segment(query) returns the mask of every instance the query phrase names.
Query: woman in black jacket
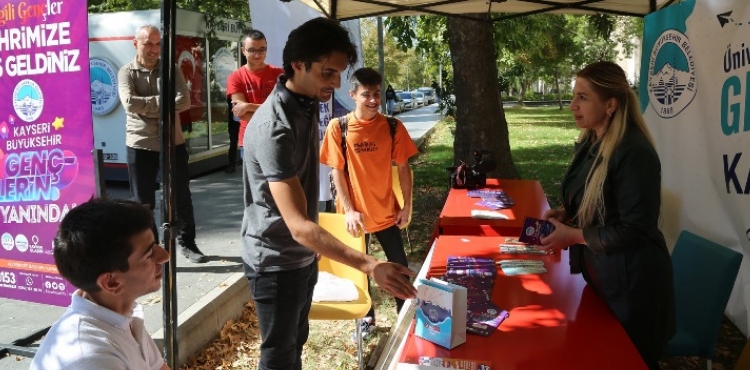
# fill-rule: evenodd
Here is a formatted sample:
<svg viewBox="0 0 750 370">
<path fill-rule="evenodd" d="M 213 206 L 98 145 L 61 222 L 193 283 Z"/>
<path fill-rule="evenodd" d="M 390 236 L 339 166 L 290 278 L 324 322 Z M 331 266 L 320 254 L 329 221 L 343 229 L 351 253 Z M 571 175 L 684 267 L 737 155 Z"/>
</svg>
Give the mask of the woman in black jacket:
<svg viewBox="0 0 750 370">
<path fill-rule="evenodd" d="M 586 281 L 606 303 L 621 323 L 649 368 L 659 369 L 658 361 L 675 330 L 673 281 L 671 260 L 662 234 L 658 227 L 661 201 L 661 173 L 660 162 L 640 111 L 637 97 L 629 85 L 624 72 L 617 64 L 609 62 L 599 62 L 588 65 L 577 74 L 573 99 L 570 105 L 577 125 L 582 131 L 576 146 L 576 152 L 562 182 L 562 208 L 547 211 L 544 217 L 554 224 L 556 230 L 541 241 L 546 248 L 559 249 L 570 247 L 571 271 L 582 272 Z"/>
</svg>

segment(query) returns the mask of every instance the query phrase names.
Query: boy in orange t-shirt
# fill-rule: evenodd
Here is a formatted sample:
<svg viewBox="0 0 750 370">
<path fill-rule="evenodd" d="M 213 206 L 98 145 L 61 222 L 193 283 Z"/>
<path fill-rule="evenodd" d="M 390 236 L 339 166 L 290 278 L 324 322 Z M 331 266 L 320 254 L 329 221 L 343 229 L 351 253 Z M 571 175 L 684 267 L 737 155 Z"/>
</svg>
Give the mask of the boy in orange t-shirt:
<svg viewBox="0 0 750 370">
<path fill-rule="evenodd" d="M 408 266 L 399 226 L 407 224 L 410 211 L 413 181 L 408 159 L 419 152 L 403 124 L 397 120 L 395 134 L 391 136 L 391 128 L 385 116 L 380 113 L 382 76 L 372 68 L 362 68 L 352 73 L 350 95 L 355 102 L 355 110 L 347 114 L 346 159 L 341 146 L 342 134 L 339 119 L 333 119 L 328 125 L 321 147 L 320 162 L 331 167 L 334 184 L 337 192 L 336 203 L 337 212 L 346 214 L 347 231 L 356 237 L 363 230 L 369 238 L 373 233 L 383 248 L 388 261 Z M 397 165 L 405 207 L 400 209 L 392 188 L 392 162 Z M 375 324 L 374 311 L 372 307 L 363 323 L 364 332 L 368 332 Z M 404 301 L 396 298 L 397 310 L 401 309 Z"/>
</svg>

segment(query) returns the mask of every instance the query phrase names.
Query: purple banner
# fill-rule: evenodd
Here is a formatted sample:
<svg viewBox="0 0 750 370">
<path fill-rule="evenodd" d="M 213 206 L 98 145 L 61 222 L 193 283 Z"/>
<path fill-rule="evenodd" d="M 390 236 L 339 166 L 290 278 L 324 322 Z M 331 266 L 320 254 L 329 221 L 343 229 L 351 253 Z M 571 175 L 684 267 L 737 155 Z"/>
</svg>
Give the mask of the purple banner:
<svg viewBox="0 0 750 370">
<path fill-rule="evenodd" d="M 88 46 L 88 20 L 86 2 L 75 0 L 0 0 L 0 131 L 0 293 L 0 297 L 63 306 L 68 306 L 74 287 L 57 274 L 53 258 L 53 240 L 59 223 L 71 208 L 89 199 L 95 192 L 94 168 L 92 155 L 93 141 Z"/>
</svg>

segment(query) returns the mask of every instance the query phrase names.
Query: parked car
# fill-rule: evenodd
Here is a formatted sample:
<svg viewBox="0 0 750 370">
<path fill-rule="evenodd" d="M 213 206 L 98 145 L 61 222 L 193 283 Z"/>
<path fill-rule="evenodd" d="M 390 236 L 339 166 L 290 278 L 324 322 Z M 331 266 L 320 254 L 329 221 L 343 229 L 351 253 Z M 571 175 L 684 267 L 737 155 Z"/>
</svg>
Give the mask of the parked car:
<svg viewBox="0 0 750 370">
<path fill-rule="evenodd" d="M 393 108 L 393 114 L 405 112 L 404 111 L 406 110 L 405 104 L 402 98 L 397 94 L 395 96 L 395 100 Z"/>
<path fill-rule="evenodd" d="M 436 103 L 437 99 L 437 97 L 434 89 L 430 87 L 419 87 L 418 91 L 423 93 L 425 98 L 426 103 L 427 105 Z"/>
<path fill-rule="evenodd" d="M 425 97 L 423 93 L 418 91 L 412 91 L 411 93 L 415 102 L 416 102 L 416 108 L 418 108 L 426 105 L 426 102 Z"/>
<path fill-rule="evenodd" d="M 403 100 L 404 104 L 406 110 L 410 110 L 415 108 L 413 104 L 413 98 L 411 93 L 409 92 L 398 92 L 397 95 L 398 96 Z"/>
</svg>

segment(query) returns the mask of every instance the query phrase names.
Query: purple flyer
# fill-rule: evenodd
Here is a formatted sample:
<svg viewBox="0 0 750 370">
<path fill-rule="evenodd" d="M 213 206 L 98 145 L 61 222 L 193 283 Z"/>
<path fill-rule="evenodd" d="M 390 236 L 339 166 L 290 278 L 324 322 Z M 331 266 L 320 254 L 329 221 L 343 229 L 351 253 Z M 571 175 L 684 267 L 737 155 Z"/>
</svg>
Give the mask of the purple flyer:
<svg viewBox="0 0 750 370">
<path fill-rule="evenodd" d="M 467 332 L 473 333 L 483 336 L 488 336 L 494 332 L 497 328 L 509 315 L 507 311 L 501 309 L 491 302 L 484 302 L 475 304 L 469 305 L 467 309 Z"/>
<path fill-rule="evenodd" d="M 70 304 L 70 294 L 76 289 L 57 273 L 53 258 L 53 240 L 59 223 L 69 210 L 91 198 L 95 193 L 91 99 L 92 82 L 89 75 L 88 28 L 87 3 L 78 1 L 37 1 L 9 0 L 4 2 L 0 11 L 0 76 L 2 83 L 0 90 L 0 237 L 0 297 L 63 306 Z"/>
<path fill-rule="evenodd" d="M 554 231 L 554 225 L 548 221 L 529 217 L 526 217 L 518 240 L 521 242 L 534 245 L 541 245 L 540 237 L 548 235 Z"/>
</svg>

